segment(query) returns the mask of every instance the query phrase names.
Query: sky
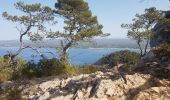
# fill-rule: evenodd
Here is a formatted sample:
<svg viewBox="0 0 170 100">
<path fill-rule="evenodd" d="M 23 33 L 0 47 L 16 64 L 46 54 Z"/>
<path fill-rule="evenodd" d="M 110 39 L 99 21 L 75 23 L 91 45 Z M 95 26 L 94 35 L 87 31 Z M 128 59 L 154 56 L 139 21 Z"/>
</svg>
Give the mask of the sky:
<svg viewBox="0 0 170 100">
<path fill-rule="evenodd" d="M 145 10 L 144 9 L 151 7 L 155 7 L 160 10 L 169 10 L 170 8 L 170 4 L 169 0 L 85 0 L 88 2 L 91 12 L 92 10 L 93 15 L 97 16 L 98 18 L 99 23 L 103 25 L 104 26 L 103 31 L 104 33 L 108 33 L 112 34 L 108 37 L 106 38 L 127 38 L 126 35 L 127 30 L 121 28 L 121 24 L 124 23 L 131 23 L 131 21 L 136 13 L 141 13 Z M 19 27 L 19 25 L 18 24 L 7 21 L 1 16 L 0 17 L 0 40 L 15 40 L 19 38 L 19 34 L 16 28 L 16 26 Z M 9 14 L 16 15 L 20 15 L 20 13 L 19 11 L 15 9 L 14 4 L 16 2 L 20 0 L 17 0 L 0 0 L 0 15 L 5 11 L 9 12 Z M 54 3 L 58 0 L 22 0 L 20 1 L 24 1 L 26 3 L 40 3 L 43 5 L 49 6 L 53 8 L 54 8 Z M 62 28 L 63 24 L 64 23 L 57 23 L 57 25 L 52 27 L 53 28 L 57 30 L 59 30 Z"/>
</svg>

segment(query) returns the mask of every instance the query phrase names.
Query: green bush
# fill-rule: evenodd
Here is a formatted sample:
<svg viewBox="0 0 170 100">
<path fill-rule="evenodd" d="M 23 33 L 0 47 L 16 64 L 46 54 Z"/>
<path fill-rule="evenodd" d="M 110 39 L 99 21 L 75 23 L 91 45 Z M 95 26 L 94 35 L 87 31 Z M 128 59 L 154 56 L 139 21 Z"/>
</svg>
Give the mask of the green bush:
<svg viewBox="0 0 170 100">
<path fill-rule="evenodd" d="M 28 62 L 26 67 L 24 68 L 22 72 L 24 77 L 26 78 L 30 78 L 29 79 L 31 78 L 38 77 L 55 76 L 70 75 L 74 75 L 79 73 L 77 72 L 79 72 L 77 67 L 74 67 L 69 64 L 69 63 L 62 61 L 58 61 L 55 59 L 44 59 L 40 60 L 38 64 L 36 64 L 32 62 Z"/>
<path fill-rule="evenodd" d="M 19 86 L 14 86 L 12 87 L 11 87 L 7 89 L 6 89 L 5 93 L 6 91 L 6 97 L 3 99 L 12 100 L 22 100 L 21 91 L 19 88 Z"/>
<path fill-rule="evenodd" d="M 6 59 L 2 57 L 0 57 L 0 83 L 4 81 L 11 80 L 22 79 L 27 78 L 25 79 L 30 79 L 35 77 L 50 76 L 54 76 L 71 75 L 75 75 L 79 73 L 79 69 L 76 67 L 74 67 L 68 63 L 63 61 L 58 61 L 55 59 L 44 60 L 40 60 L 38 64 L 36 64 L 33 62 L 27 62 L 21 59 L 22 58 L 17 58 L 17 67 L 16 65 L 14 69 L 9 62 L 8 59 Z"/>
<path fill-rule="evenodd" d="M 0 57 L 0 83 L 4 81 L 5 81 L 13 79 L 17 79 L 22 77 L 22 70 L 26 67 L 25 64 L 26 66 L 26 61 L 20 58 L 18 58 L 16 59 L 17 63 L 18 64 L 14 67 L 13 65 L 12 67 L 10 62 L 9 64 L 9 59 L 3 58 L 5 57 Z"/>
<path fill-rule="evenodd" d="M 21 93 L 22 92 L 22 88 L 19 87 L 21 86 L 20 82 L 16 82 L 18 83 L 14 83 L 10 85 L 9 85 L 4 89 L 0 90 L 0 100 L 23 100 Z"/>
<path fill-rule="evenodd" d="M 170 58 L 170 44 L 166 43 L 162 43 L 164 44 L 161 44 L 157 47 L 153 48 L 152 50 L 156 58 L 162 59 L 161 58 L 163 57 Z"/>
<path fill-rule="evenodd" d="M 55 60 L 57 59 L 52 59 L 48 60 L 40 60 L 40 63 L 39 61 L 38 65 L 41 70 L 43 76 L 48 76 L 63 75 L 72 75 L 76 74 L 77 69 L 76 68 L 71 66 L 68 62 L 60 61 Z"/>
<path fill-rule="evenodd" d="M 10 79 L 11 79 L 13 71 L 8 65 L 8 61 L 6 60 L 2 57 L 0 57 L 0 83 L 4 81 L 6 81 Z"/>
<path fill-rule="evenodd" d="M 95 71 L 100 71 L 100 68 L 97 67 L 93 65 L 84 65 L 83 67 L 79 68 L 80 72 L 83 74 L 89 74 L 97 72 Z"/>
<path fill-rule="evenodd" d="M 25 78 L 32 79 L 30 78 L 41 77 L 42 76 L 42 72 L 41 68 L 37 67 L 39 66 L 33 62 L 29 62 L 25 65 L 27 66 L 22 70 L 23 77 Z"/>
<path fill-rule="evenodd" d="M 132 52 L 128 50 L 124 50 L 122 51 L 115 52 L 111 54 L 110 54 L 105 57 L 102 58 L 98 61 L 95 63 L 98 65 L 108 64 L 112 67 L 116 66 L 116 65 L 121 63 L 122 65 L 123 63 L 123 68 L 128 70 L 130 67 L 137 65 L 140 61 L 140 54 L 135 52 Z"/>
<path fill-rule="evenodd" d="M 133 52 L 126 50 L 124 51 L 116 52 L 114 58 L 113 59 L 114 65 L 116 65 L 122 63 L 124 68 L 128 68 L 132 67 L 136 65 L 140 62 L 140 54 L 136 53 L 137 52 Z"/>
<path fill-rule="evenodd" d="M 23 75 L 22 70 L 23 72 L 23 68 L 24 70 L 27 66 L 27 61 L 25 61 L 25 60 L 21 58 L 17 58 L 16 62 L 17 60 L 17 66 L 15 66 L 14 70 L 13 68 L 13 72 L 12 79 L 14 80 L 22 78 L 24 78 Z"/>
<path fill-rule="evenodd" d="M 77 66 L 71 65 L 67 62 L 65 61 L 61 61 L 54 59 L 43 59 L 41 60 L 40 60 L 38 64 L 36 64 L 32 62 L 28 62 L 26 67 L 23 70 L 23 76 L 27 78 L 39 77 L 54 76 L 64 76 L 71 75 L 84 74 L 88 74 L 93 73 L 100 70 L 96 67 L 92 65 L 84 65 L 83 67 L 81 66 Z"/>
</svg>

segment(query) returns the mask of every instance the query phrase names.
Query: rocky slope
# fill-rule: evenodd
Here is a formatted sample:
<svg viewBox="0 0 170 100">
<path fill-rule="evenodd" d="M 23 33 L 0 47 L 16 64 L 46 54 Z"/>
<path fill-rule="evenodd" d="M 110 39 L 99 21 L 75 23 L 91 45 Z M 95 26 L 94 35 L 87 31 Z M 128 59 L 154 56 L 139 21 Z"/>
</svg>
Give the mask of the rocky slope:
<svg viewBox="0 0 170 100">
<path fill-rule="evenodd" d="M 110 72 L 102 73 L 104 72 L 97 72 L 93 74 L 88 74 L 75 76 L 61 79 L 52 77 L 50 78 L 39 79 L 35 79 L 32 83 L 32 84 L 23 85 L 19 85 L 19 89 L 23 88 L 22 92 L 21 93 L 21 97 L 22 99 L 37 100 L 146 100 L 144 99 L 153 100 L 166 100 L 170 99 L 170 81 L 163 79 L 158 79 L 148 74 L 141 74 L 137 73 L 129 75 L 126 75 L 127 84 L 125 84 L 123 80 L 119 75 L 115 76 Z M 2 89 L 3 89 L 10 85 L 12 83 L 4 83 L 0 85 Z"/>
</svg>

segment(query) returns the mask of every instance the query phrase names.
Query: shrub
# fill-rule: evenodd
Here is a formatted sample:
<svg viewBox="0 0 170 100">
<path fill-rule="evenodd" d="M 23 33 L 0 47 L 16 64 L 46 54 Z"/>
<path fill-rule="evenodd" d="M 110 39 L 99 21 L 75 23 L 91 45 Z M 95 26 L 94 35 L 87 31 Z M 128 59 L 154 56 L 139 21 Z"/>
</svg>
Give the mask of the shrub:
<svg viewBox="0 0 170 100">
<path fill-rule="evenodd" d="M 100 71 L 100 68 L 97 67 L 92 65 L 85 65 L 79 69 L 82 74 L 89 74 L 97 72 L 95 71 Z"/>
<path fill-rule="evenodd" d="M 127 69 L 138 64 L 140 61 L 140 54 L 135 52 L 132 52 L 128 50 L 123 50 L 125 51 L 119 51 L 108 55 L 102 58 L 98 61 L 96 63 L 97 65 L 108 64 L 112 67 L 116 66 L 116 65 L 121 63 L 125 69 Z"/>
<path fill-rule="evenodd" d="M 41 68 L 37 67 L 39 66 L 33 62 L 29 62 L 25 65 L 27 66 L 22 70 L 23 77 L 31 79 L 31 78 L 40 77 L 42 76 L 42 73 Z"/>
<path fill-rule="evenodd" d="M 140 54 L 136 53 L 137 52 L 133 52 L 126 50 L 124 51 L 116 52 L 114 58 L 113 59 L 114 65 L 116 65 L 122 63 L 124 68 L 129 68 L 134 66 L 138 64 L 140 60 Z"/>
<path fill-rule="evenodd" d="M 62 61 L 61 61 L 54 59 L 44 59 L 40 60 L 38 64 L 36 64 L 33 62 L 28 62 L 26 67 L 24 68 L 22 72 L 24 77 L 26 78 L 30 78 L 39 77 L 45 76 L 43 77 L 50 76 L 55 76 L 70 75 L 74 75 L 78 73 L 79 72 L 77 67 L 74 67 L 69 64 L 69 63 Z"/>
<path fill-rule="evenodd" d="M 15 86 L 11 87 L 7 89 L 6 89 L 5 93 L 6 91 L 6 99 L 9 100 L 22 100 L 21 91 L 19 88 L 19 86 Z"/>
<path fill-rule="evenodd" d="M 21 78 L 22 76 L 22 70 L 26 67 L 25 64 L 26 66 L 26 61 L 20 58 L 18 58 L 16 59 L 17 63 L 17 67 L 16 65 L 14 69 L 14 66 L 10 66 L 12 65 L 10 64 L 8 59 L 1 57 L 0 58 L 0 83 L 4 81 L 8 81 L 6 80 Z"/>
<path fill-rule="evenodd" d="M 39 65 L 38 63 L 39 68 L 41 68 L 42 75 L 44 76 L 48 76 L 63 75 L 72 75 L 76 74 L 76 68 L 71 66 L 68 62 L 60 61 L 55 59 L 51 59 L 49 60 L 40 60 Z"/>
<path fill-rule="evenodd" d="M 169 58 L 170 56 L 170 44 L 166 43 L 162 43 L 164 44 L 161 44 L 157 47 L 153 48 L 152 50 L 156 58 L 162 59 L 160 58 L 164 57 Z"/>
<path fill-rule="evenodd" d="M 0 83 L 4 81 L 6 81 L 10 79 L 11 79 L 13 71 L 8 65 L 8 61 L 6 60 L 2 57 L 0 57 Z"/>
<path fill-rule="evenodd" d="M 0 90 L 0 100 L 23 100 L 21 93 L 23 88 L 21 88 L 21 85 L 19 81 L 15 82 L 17 83 L 13 82 L 11 82 L 13 83 L 9 85 L 9 83 L 4 89 Z"/>
<path fill-rule="evenodd" d="M 23 78 L 23 72 L 22 74 L 23 68 L 24 70 L 27 66 L 27 61 L 25 61 L 25 60 L 21 58 L 17 58 L 16 62 L 17 60 L 17 66 L 15 66 L 15 68 L 13 70 L 12 78 L 13 80 L 21 78 Z"/>
</svg>

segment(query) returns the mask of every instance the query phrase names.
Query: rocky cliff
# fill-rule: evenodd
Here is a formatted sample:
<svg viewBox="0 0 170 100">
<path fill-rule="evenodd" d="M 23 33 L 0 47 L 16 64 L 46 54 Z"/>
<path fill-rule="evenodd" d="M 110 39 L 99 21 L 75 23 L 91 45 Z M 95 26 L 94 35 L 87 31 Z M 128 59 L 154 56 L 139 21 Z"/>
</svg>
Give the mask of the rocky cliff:
<svg viewBox="0 0 170 100">
<path fill-rule="evenodd" d="M 153 34 L 154 32 L 152 39 L 151 37 L 150 46 L 153 47 L 160 45 L 158 44 L 165 43 L 170 43 L 170 23 L 168 23 L 158 22 L 153 29 Z M 164 12 L 163 18 L 170 19 L 170 11 L 165 11 L 167 12 Z"/>
</svg>

